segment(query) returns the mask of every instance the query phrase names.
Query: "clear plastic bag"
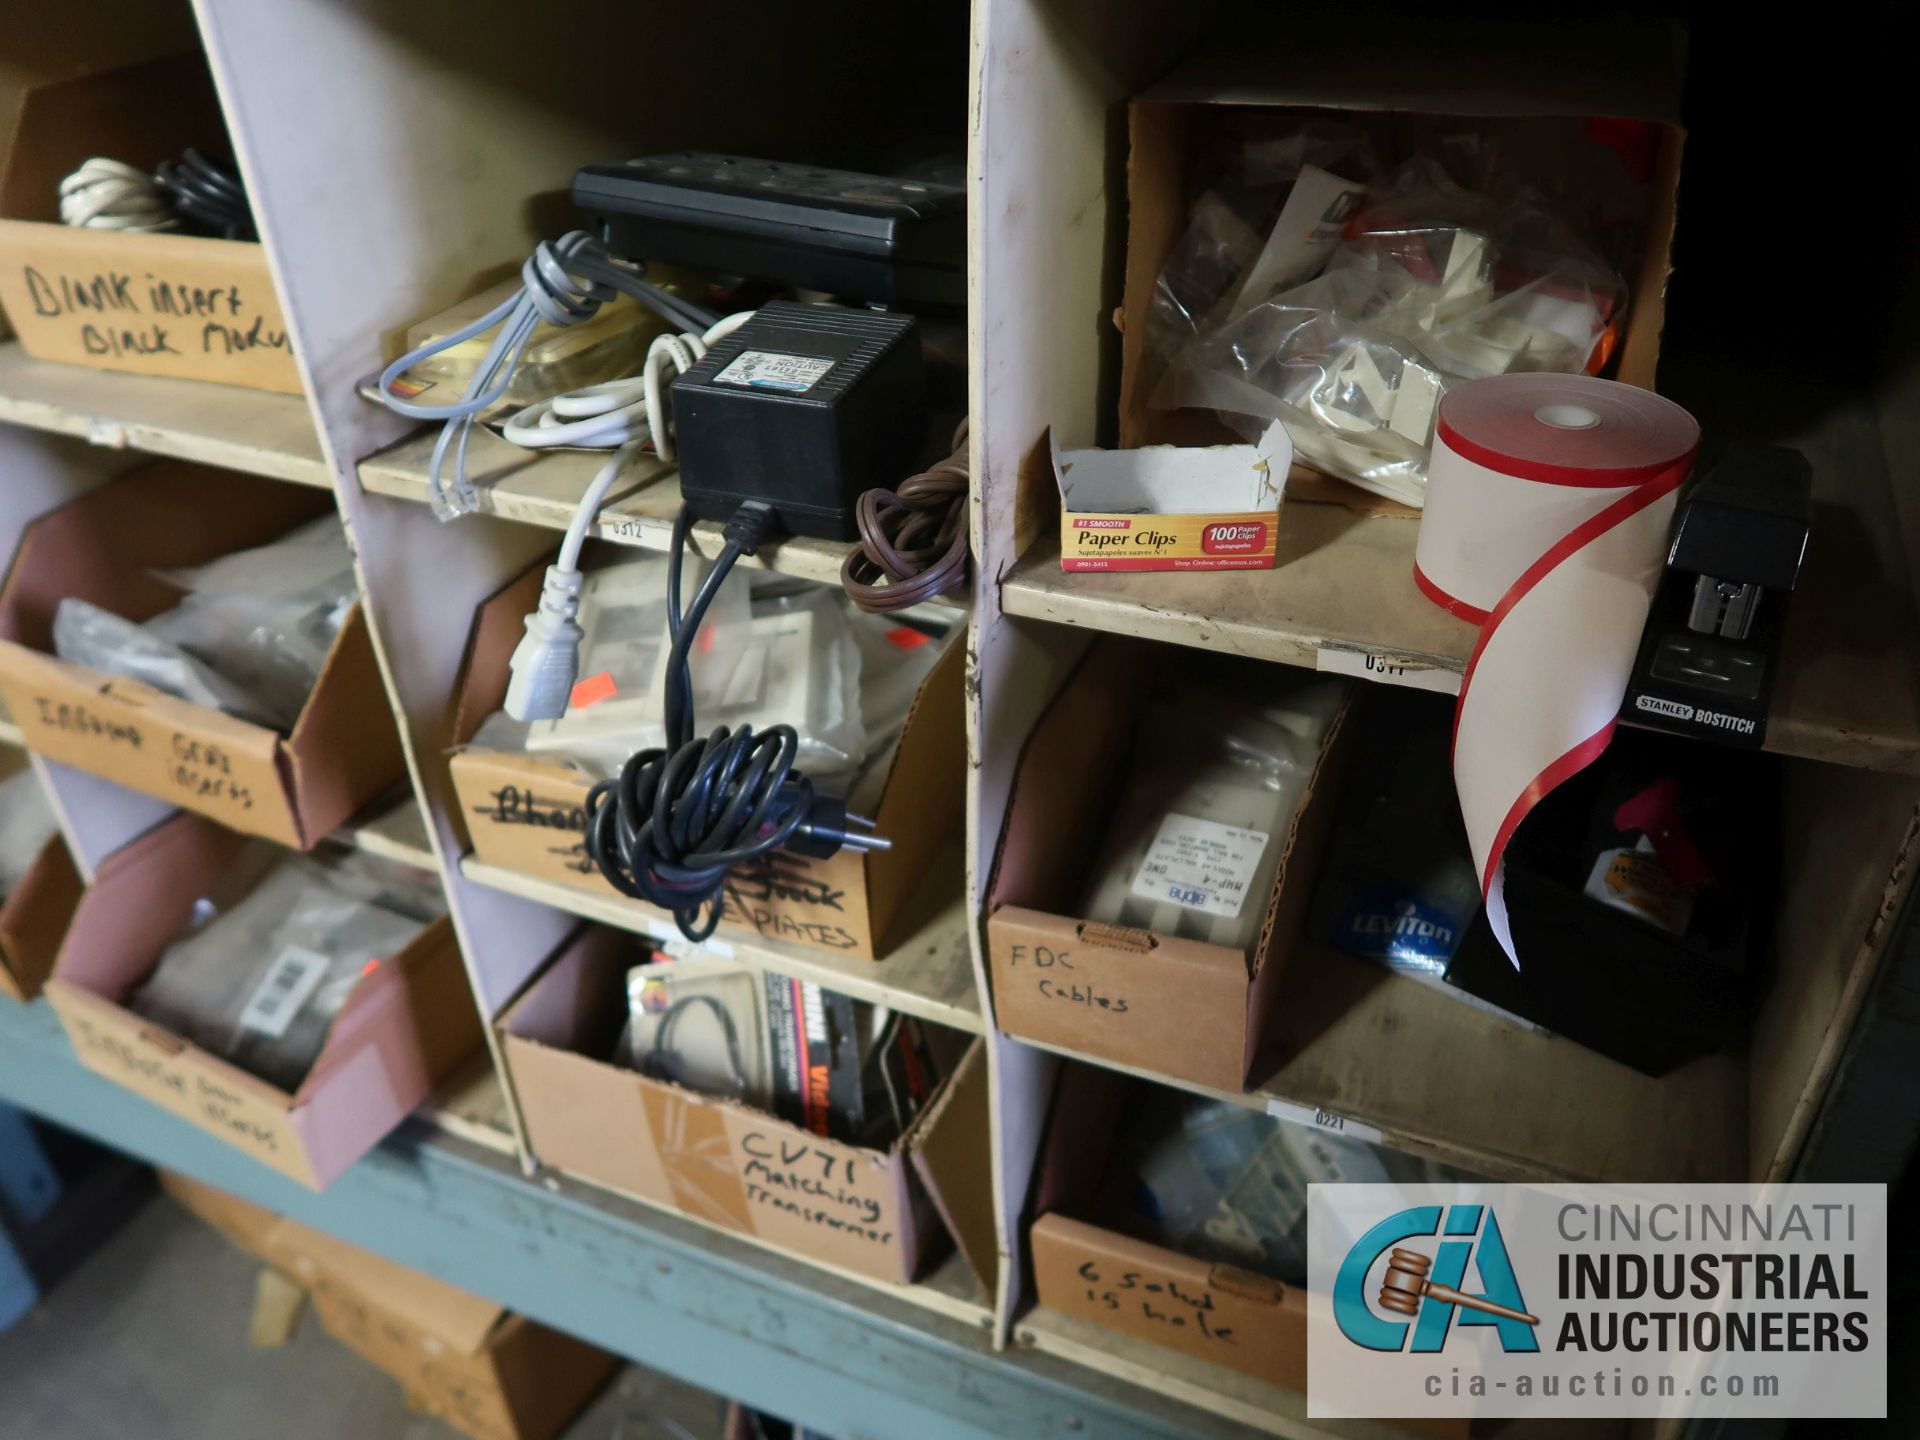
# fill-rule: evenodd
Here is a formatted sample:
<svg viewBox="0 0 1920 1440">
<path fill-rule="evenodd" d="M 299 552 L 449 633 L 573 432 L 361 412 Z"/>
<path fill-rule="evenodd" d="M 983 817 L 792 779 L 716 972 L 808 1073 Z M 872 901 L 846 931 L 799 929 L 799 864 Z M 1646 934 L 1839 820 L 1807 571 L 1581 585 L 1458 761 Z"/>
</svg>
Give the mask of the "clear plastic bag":
<svg viewBox="0 0 1920 1440">
<path fill-rule="evenodd" d="M 946 629 L 936 632 L 930 623 L 905 625 L 900 617 L 848 610 L 847 617 L 860 653 L 860 712 L 866 735 L 868 758 L 879 756 L 899 738 L 920 689 L 945 649 Z"/>
<path fill-rule="evenodd" d="M 1167 358 L 1195 336 L 1215 326 L 1253 300 L 1242 292 L 1256 286 L 1261 298 L 1289 282 L 1307 279 L 1323 265 L 1350 205 L 1333 203 L 1316 185 L 1298 186 L 1303 174 L 1337 180 L 1333 192 L 1361 194 L 1379 170 L 1370 141 L 1358 128 L 1332 122 L 1314 122 L 1279 133 L 1225 136 L 1197 166 L 1205 185 L 1192 204 L 1189 224 L 1158 277 L 1148 316 L 1148 354 Z"/>
<path fill-rule="evenodd" d="M 55 652 L 64 660 L 142 681 L 176 697 L 284 731 L 290 730 L 306 703 L 340 627 L 358 595 L 350 553 L 338 517 L 321 518 L 264 547 L 225 556 L 205 566 L 162 574 L 187 592 L 178 606 L 137 624 L 84 601 L 68 597 L 59 603 L 53 629 Z"/>
<path fill-rule="evenodd" d="M 264 547 L 233 554 L 193 570 L 172 572 L 164 577 L 190 592 L 178 607 L 149 623 L 149 627 L 198 657 L 246 691 L 280 728 L 290 728 L 304 706 L 340 629 L 358 596 L 352 556 L 339 518 L 327 515 Z"/>
<path fill-rule="evenodd" d="M 1321 745 L 1347 690 L 1341 681 L 1299 681 L 1280 699 L 1258 705 L 1219 696 L 1183 695 L 1150 702 L 1142 718 L 1120 803 L 1105 835 L 1080 912 L 1092 920 L 1248 950 L 1259 932 L 1288 831 L 1317 761 Z"/>
<path fill-rule="evenodd" d="M 1305 1283 L 1308 1185 L 1436 1181 L 1451 1173 L 1428 1162 L 1268 1116 L 1236 1104 L 1155 1088 L 1128 1128 L 1109 1198 L 1124 1226 L 1184 1254 L 1215 1263 L 1234 1264 L 1294 1285 Z"/>
<path fill-rule="evenodd" d="M 1251 439 L 1276 418 L 1287 425 L 1299 456 L 1318 468 L 1389 498 L 1419 506 L 1438 403 L 1453 380 L 1516 371 L 1580 372 L 1604 358 L 1624 297 L 1624 285 L 1598 254 L 1547 213 L 1537 196 L 1521 190 L 1500 204 L 1456 184 L 1436 161 L 1422 158 L 1404 165 L 1386 191 L 1351 221 L 1321 274 L 1289 289 L 1241 304 L 1173 349 L 1150 402 L 1158 408 L 1207 407 Z"/>
<path fill-rule="evenodd" d="M 58 831 L 58 823 L 38 776 L 30 766 L 25 766 L 0 782 L 0 900 L 4 900 L 21 881 L 34 864 L 47 842 Z"/>
<path fill-rule="evenodd" d="M 745 572 L 736 570 L 722 587 L 689 654 L 697 732 L 704 735 L 719 726 L 792 724 L 800 738 L 797 766 L 814 777 L 854 770 L 870 752 L 861 699 L 862 651 L 854 636 L 851 607 L 840 592 L 819 587 L 752 586 Z M 583 684 L 586 701 L 557 720 L 533 723 L 527 734 L 528 751 L 566 757 L 597 777 L 613 775 L 638 751 L 665 746 L 664 702 L 669 655 L 665 626 L 665 559 L 653 559 L 592 574 L 580 609 L 585 640 L 580 670 L 583 677 L 609 677 L 601 699 Z M 683 601 L 699 577 L 690 570 L 683 578 Z"/>
<path fill-rule="evenodd" d="M 165 636 L 166 627 L 132 622 L 85 601 L 70 597 L 60 600 L 53 625 L 54 652 L 65 661 L 136 680 L 178 698 L 221 711 L 257 724 L 273 724 L 275 718 L 249 694 Z"/>
<path fill-rule="evenodd" d="M 136 1011 L 288 1092 L 298 1089 L 322 1048 L 331 1023 L 367 970 L 399 953 L 442 906 L 430 878 L 358 853 L 337 858 L 293 856 L 263 843 L 248 843 L 214 892 L 197 905 L 193 924 L 165 952 L 130 1002 Z"/>
<path fill-rule="evenodd" d="M 666 625 L 666 585 L 669 561 L 664 555 L 645 555 L 596 569 L 585 576 L 578 618 L 583 632 L 576 701 L 560 719 L 533 722 L 525 731 L 526 750 L 576 762 L 598 778 L 614 775 L 635 751 L 663 744 L 664 668 L 670 649 Z M 750 618 L 750 588 L 746 573 L 736 570 L 722 585 L 691 648 L 689 666 L 694 684 L 698 724 L 708 729 L 708 712 L 703 701 L 712 688 L 710 673 L 718 651 L 717 636 L 721 626 Z M 709 571 L 705 561 L 689 556 L 682 573 L 682 605 L 691 600 Z"/>
</svg>

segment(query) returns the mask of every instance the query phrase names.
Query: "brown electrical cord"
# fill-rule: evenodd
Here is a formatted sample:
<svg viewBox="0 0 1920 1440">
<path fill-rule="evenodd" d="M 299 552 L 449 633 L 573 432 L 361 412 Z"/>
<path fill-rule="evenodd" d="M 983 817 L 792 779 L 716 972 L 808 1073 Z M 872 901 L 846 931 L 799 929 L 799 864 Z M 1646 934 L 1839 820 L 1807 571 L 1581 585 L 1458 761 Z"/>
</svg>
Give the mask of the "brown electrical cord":
<svg viewBox="0 0 1920 1440">
<path fill-rule="evenodd" d="M 970 488 L 966 421 L 955 432 L 952 455 L 893 489 L 874 488 L 859 496 L 856 517 L 862 544 L 846 556 L 841 573 L 842 588 L 857 607 L 872 614 L 900 611 L 966 585 L 969 570 L 968 503 Z"/>
</svg>

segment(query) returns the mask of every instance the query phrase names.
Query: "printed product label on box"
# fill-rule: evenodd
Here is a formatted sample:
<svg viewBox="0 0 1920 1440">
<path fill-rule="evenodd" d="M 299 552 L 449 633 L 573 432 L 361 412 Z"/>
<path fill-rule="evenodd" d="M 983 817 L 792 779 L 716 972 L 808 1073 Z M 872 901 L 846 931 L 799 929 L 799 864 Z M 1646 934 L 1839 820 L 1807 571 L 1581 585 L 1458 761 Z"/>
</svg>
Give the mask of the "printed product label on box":
<svg viewBox="0 0 1920 1440">
<path fill-rule="evenodd" d="M 790 393 L 803 393 L 811 388 L 833 368 L 835 362 L 825 358 L 747 349 L 714 376 L 715 383 Z"/>
<path fill-rule="evenodd" d="M 1131 887 L 1132 893 L 1147 899 L 1172 902 L 1183 907 L 1229 918 L 1238 918 L 1269 838 L 1266 833 L 1233 827 L 1205 819 L 1172 813 L 1166 815 Z"/>
<path fill-rule="evenodd" d="M 1062 531 L 1062 564 L 1067 570 L 1191 570 L 1272 568 L 1275 557 L 1276 511 L 1199 515 L 1064 513 Z"/>
</svg>

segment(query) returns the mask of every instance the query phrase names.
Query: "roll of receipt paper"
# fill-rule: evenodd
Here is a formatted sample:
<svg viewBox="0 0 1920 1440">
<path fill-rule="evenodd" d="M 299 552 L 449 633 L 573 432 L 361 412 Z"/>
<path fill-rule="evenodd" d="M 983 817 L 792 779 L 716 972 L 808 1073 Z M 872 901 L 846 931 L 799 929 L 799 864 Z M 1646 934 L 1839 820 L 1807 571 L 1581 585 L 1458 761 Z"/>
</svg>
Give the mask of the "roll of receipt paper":
<svg viewBox="0 0 1920 1440">
<path fill-rule="evenodd" d="M 1452 766 L 1491 928 L 1517 966 L 1503 893 L 1502 864 L 1507 844 L 1520 823 L 1545 795 L 1601 755 L 1611 737 L 1668 545 L 1676 497 L 1699 448 L 1699 425 L 1684 409 L 1647 391 L 1589 376 L 1514 373 L 1451 387 L 1440 407 L 1415 560 L 1415 582 L 1432 601 L 1482 627 L 1458 698 Z"/>
</svg>

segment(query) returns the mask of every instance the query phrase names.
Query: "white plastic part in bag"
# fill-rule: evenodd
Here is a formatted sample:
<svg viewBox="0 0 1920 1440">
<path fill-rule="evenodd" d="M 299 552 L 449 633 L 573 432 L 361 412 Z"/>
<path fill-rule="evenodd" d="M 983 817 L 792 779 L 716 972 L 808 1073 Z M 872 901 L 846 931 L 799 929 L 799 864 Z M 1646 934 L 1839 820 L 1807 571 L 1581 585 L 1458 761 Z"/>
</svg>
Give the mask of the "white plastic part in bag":
<svg viewBox="0 0 1920 1440">
<path fill-rule="evenodd" d="M 1340 196 L 1361 193 L 1379 171 L 1370 140 L 1357 129 L 1341 122 L 1315 121 L 1280 132 L 1228 137 L 1195 161 L 1200 187 L 1187 227 L 1158 278 L 1148 317 L 1148 354 L 1157 365 L 1197 334 L 1223 323 L 1235 310 L 1319 272 L 1354 202 Z"/>
<path fill-rule="evenodd" d="M 592 570 L 584 577 L 578 617 L 583 637 L 574 702 L 559 719 L 535 721 L 527 725 L 524 749 L 577 761 L 597 776 L 613 775 L 635 751 L 662 743 L 663 738 L 661 676 L 670 648 L 666 622 L 666 583 L 670 561 L 665 556 L 649 555 Z M 706 695 L 714 663 L 725 661 L 715 640 L 720 627 L 750 618 L 750 589 L 746 573 L 735 570 L 722 585 L 693 644 L 690 663 L 701 722 L 707 723 Z M 696 592 L 708 572 L 706 562 L 690 556 L 682 572 L 682 601 Z"/>
<path fill-rule="evenodd" d="M 766 593 L 751 599 L 746 577 L 738 571 L 723 587 L 689 656 L 695 709 L 703 733 L 717 727 L 793 725 L 800 738 L 797 766 L 815 778 L 857 767 L 869 751 L 860 703 L 861 652 L 849 624 L 850 607 L 840 593 L 815 586 L 798 593 Z M 615 774 L 634 753 L 665 746 L 664 697 L 669 648 L 665 636 L 665 561 L 642 571 L 623 566 L 617 582 L 607 570 L 590 575 L 580 617 L 586 634 L 579 699 L 563 718 L 531 724 L 526 741 L 528 751 L 570 758 L 598 778 Z M 598 696 L 588 686 L 601 674 L 609 679 Z"/>
<path fill-rule="evenodd" d="M 1189 695 L 1150 702 L 1143 713 L 1122 795 L 1093 867 L 1081 913 L 1096 921 L 1246 950 L 1258 934 L 1294 813 L 1303 799 L 1324 739 L 1347 689 L 1342 681 L 1308 680 L 1295 684 L 1284 697 L 1263 704 Z"/>
<path fill-rule="evenodd" d="M 1437 162 L 1423 159 L 1404 165 L 1387 191 L 1354 219 L 1320 275 L 1274 294 L 1249 282 L 1223 316 L 1219 311 L 1172 352 L 1150 402 L 1158 408 L 1211 408 L 1249 437 L 1276 419 L 1286 423 L 1302 460 L 1368 490 L 1414 506 L 1421 505 L 1435 415 L 1448 385 L 1458 379 L 1524 371 L 1579 373 L 1590 366 L 1624 302 L 1624 286 L 1611 268 L 1522 189 L 1500 203 L 1455 184 Z"/>
</svg>

